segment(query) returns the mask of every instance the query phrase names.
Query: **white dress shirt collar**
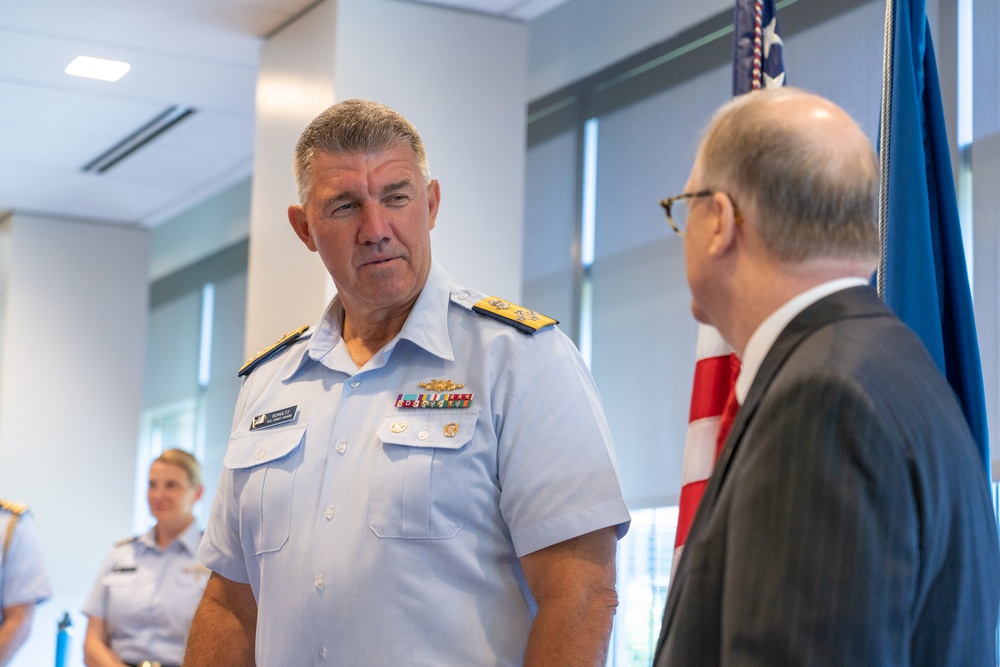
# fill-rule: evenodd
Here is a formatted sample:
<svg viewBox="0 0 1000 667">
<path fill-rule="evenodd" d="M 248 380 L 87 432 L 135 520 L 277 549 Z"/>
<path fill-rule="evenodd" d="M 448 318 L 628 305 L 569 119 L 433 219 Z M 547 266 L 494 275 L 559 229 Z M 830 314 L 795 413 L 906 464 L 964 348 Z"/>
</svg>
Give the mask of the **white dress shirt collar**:
<svg viewBox="0 0 1000 667">
<path fill-rule="evenodd" d="M 837 279 L 820 284 L 794 297 L 768 316 L 755 330 L 748 341 L 742 359 L 741 371 L 736 383 L 736 396 L 741 406 L 744 402 L 761 364 L 777 338 L 791 320 L 810 305 L 835 292 L 857 286 L 867 285 L 868 281 L 855 277 Z"/>
</svg>

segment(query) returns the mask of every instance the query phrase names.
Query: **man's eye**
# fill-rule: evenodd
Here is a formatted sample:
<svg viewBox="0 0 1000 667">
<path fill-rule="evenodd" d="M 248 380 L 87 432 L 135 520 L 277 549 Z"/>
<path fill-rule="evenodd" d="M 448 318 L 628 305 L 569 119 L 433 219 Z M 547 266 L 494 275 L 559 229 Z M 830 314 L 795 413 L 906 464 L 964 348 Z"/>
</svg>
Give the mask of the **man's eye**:
<svg viewBox="0 0 1000 667">
<path fill-rule="evenodd" d="M 409 197 L 404 194 L 393 194 L 386 198 L 386 203 L 390 205 L 399 205 L 404 204 L 409 201 Z"/>
</svg>

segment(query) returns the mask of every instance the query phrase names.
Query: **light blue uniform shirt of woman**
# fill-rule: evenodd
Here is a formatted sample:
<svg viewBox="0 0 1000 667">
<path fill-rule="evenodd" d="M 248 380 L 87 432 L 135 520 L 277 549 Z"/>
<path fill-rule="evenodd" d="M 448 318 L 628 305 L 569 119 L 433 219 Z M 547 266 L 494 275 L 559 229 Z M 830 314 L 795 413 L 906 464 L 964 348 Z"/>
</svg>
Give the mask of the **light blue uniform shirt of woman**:
<svg viewBox="0 0 1000 667">
<path fill-rule="evenodd" d="M 89 620 L 84 650 L 87 667 L 119 667 L 123 664 L 140 664 L 144 661 L 157 661 L 164 665 L 181 665 L 190 624 L 208 578 L 209 571 L 197 561 L 196 557 L 202 534 L 192 515 L 193 505 L 201 495 L 200 470 L 192 477 L 183 466 L 165 462 L 162 457 L 151 464 L 148 497 L 151 511 L 158 523 L 147 533 L 115 545 L 103 564 L 96 583 L 83 609 Z M 179 450 L 168 450 L 163 457 L 184 455 L 191 456 Z"/>
</svg>

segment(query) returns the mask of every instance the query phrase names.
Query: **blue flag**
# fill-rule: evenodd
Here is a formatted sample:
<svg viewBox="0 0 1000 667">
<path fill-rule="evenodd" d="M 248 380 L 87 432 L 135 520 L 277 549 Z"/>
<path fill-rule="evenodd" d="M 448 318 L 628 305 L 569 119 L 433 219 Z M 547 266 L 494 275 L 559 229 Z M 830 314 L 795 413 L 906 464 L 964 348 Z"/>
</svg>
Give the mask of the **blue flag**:
<svg viewBox="0 0 1000 667">
<path fill-rule="evenodd" d="M 891 109 L 889 121 L 885 280 L 884 301 L 916 332 L 957 394 L 990 477 L 989 450 L 983 381 L 975 324 L 935 58 L 923 0 L 895 0 Z"/>
<path fill-rule="evenodd" d="M 773 0 L 736 0 L 734 12 L 734 38 L 733 93 L 734 97 L 755 89 L 772 87 L 784 85 L 785 75 L 782 54 L 783 47 Z"/>
</svg>

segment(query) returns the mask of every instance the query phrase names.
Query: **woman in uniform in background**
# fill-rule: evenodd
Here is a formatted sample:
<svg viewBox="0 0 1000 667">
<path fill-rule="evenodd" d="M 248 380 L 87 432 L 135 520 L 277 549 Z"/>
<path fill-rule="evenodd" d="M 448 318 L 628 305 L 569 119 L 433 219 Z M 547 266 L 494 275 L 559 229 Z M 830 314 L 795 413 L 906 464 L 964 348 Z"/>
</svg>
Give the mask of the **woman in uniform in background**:
<svg viewBox="0 0 1000 667">
<path fill-rule="evenodd" d="M 111 550 L 83 610 L 89 619 L 84 645 L 84 655 L 86 667 L 121 667 L 125 665 L 159 664 L 165 667 L 181 665 L 189 626 L 210 572 L 196 561 L 196 557 L 202 534 L 193 518 L 193 506 L 202 497 L 201 468 L 193 455 L 180 449 L 169 449 L 151 463 L 147 496 L 151 513 L 157 524 L 145 534 L 119 542 Z"/>
</svg>

